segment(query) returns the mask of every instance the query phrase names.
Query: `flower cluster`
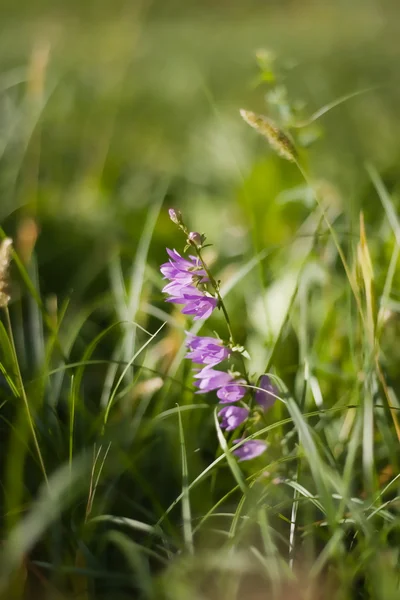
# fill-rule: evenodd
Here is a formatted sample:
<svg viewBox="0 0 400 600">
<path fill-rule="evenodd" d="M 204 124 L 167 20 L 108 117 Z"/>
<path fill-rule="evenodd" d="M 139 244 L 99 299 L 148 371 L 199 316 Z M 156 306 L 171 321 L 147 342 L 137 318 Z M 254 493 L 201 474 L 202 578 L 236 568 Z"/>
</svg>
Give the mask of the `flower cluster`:
<svg viewBox="0 0 400 600">
<path fill-rule="evenodd" d="M 223 309 L 231 337 L 229 344 L 218 338 L 206 336 L 198 336 L 187 333 L 187 358 L 200 367 L 194 369 L 194 384 L 198 393 L 216 392 L 221 408 L 218 413 L 221 428 L 228 432 L 236 430 L 243 425 L 250 422 L 251 410 L 243 401 L 251 387 L 246 374 L 243 375 L 232 370 L 220 370 L 215 367 L 226 361 L 230 361 L 235 353 L 240 354 L 240 350 L 234 345 L 228 316 L 219 293 L 219 287 L 213 278 L 202 258 L 201 251 L 206 237 L 196 232 L 189 232 L 183 223 L 181 214 L 171 209 L 170 214 L 171 219 L 187 236 L 187 246 L 195 249 L 196 255 L 185 259 L 175 250 L 167 250 L 170 260 L 161 266 L 160 271 L 169 282 L 162 290 L 169 296 L 166 301 L 184 305 L 181 313 L 193 316 L 194 320 L 208 318 L 217 306 Z M 276 391 L 268 376 L 262 375 L 253 398 L 255 403 L 264 411 L 272 405 L 276 397 Z M 246 440 L 233 453 L 241 460 L 249 460 L 262 454 L 267 447 L 265 442 L 258 440 Z M 208 291 L 207 285 L 214 289 L 215 296 Z M 234 440 L 235 445 L 241 443 L 243 438 Z"/>
<path fill-rule="evenodd" d="M 202 369 L 195 369 L 194 384 L 198 389 L 197 393 L 203 393 L 215 391 L 221 405 L 224 405 L 218 413 L 221 428 L 230 431 L 236 430 L 249 419 L 250 410 L 247 406 L 237 405 L 248 393 L 248 385 L 246 379 L 239 377 L 234 373 L 218 370 L 213 367 L 232 356 L 232 349 L 217 338 L 196 336 L 188 333 L 187 345 L 188 349 L 187 357 L 195 363 L 204 365 Z M 262 375 L 254 399 L 255 403 L 265 410 L 274 404 L 276 397 L 276 390 L 267 375 Z M 259 440 L 248 440 L 235 450 L 234 454 L 241 460 L 249 460 L 258 456 L 266 450 L 266 444 Z M 238 444 L 242 439 L 236 439 L 233 443 Z"/>
<path fill-rule="evenodd" d="M 232 404 L 243 399 L 247 392 L 246 384 L 246 380 L 241 378 L 237 378 L 231 373 L 215 369 L 214 367 L 231 356 L 232 350 L 228 347 L 220 340 L 216 338 L 195 336 L 188 333 L 187 346 L 189 350 L 186 357 L 191 359 L 195 363 L 204 365 L 202 369 L 196 369 L 194 377 L 196 381 L 194 384 L 198 389 L 198 393 L 204 393 L 213 391 L 217 391 L 220 404 L 229 404 L 221 409 L 218 414 L 221 420 L 221 427 L 229 431 L 234 430 L 242 424 L 247 418 L 249 414 L 249 408 L 236 406 Z"/>
<path fill-rule="evenodd" d="M 162 265 L 160 269 L 165 278 L 170 282 L 161 290 L 170 296 L 166 301 L 185 305 L 181 312 L 184 314 L 193 315 L 195 320 L 208 318 L 216 307 L 219 301 L 205 290 L 199 289 L 199 286 L 208 282 L 209 280 L 205 271 L 199 263 L 199 259 L 194 256 L 190 256 L 189 259 L 185 259 L 175 250 L 166 249 L 170 260 Z"/>
</svg>

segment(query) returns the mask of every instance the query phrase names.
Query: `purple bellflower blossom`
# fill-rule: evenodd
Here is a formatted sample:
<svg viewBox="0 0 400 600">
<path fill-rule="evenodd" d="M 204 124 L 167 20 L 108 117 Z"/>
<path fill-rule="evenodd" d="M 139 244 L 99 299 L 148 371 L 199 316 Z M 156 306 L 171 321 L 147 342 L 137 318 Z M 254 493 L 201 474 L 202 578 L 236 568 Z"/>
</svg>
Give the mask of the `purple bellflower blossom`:
<svg viewBox="0 0 400 600">
<path fill-rule="evenodd" d="M 247 418 L 249 413 L 249 409 L 230 405 L 221 409 L 218 414 L 221 419 L 221 428 L 231 431 L 235 429 L 241 425 Z"/>
<path fill-rule="evenodd" d="M 210 295 L 202 292 L 193 287 L 184 287 L 179 284 L 172 283 L 165 287 L 171 286 L 169 291 L 175 294 L 165 300 L 168 302 L 185 305 L 181 312 L 184 314 L 193 315 L 194 320 L 207 319 L 216 307 L 218 303 L 217 299 Z"/>
<path fill-rule="evenodd" d="M 187 332 L 188 336 L 186 344 L 189 350 L 186 357 L 190 359 L 195 363 L 214 366 L 225 360 L 230 356 L 231 352 L 225 345 L 224 347 L 222 340 L 206 336 L 202 337 L 193 335 Z"/>
<path fill-rule="evenodd" d="M 188 260 L 184 258 L 175 250 L 166 249 L 170 258 L 169 262 L 165 263 L 160 267 L 160 271 L 169 282 L 164 287 L 162 291 L 170 296 L 166 301 L 185 305 L 181 312 L 184 314 L 192 315 L 194 320 L 205 319 L 209 317 L 218 304 L 218 300 L 209 294 L 198 289 L 194 284 L 205 283 L 209 281 L 208 277 L 203 267 L 195 256 L 190 256 Z"/>
<path fill-rule="evenodd" d="M 219 399 L 221 404 L 236 402 L 240 400 L 245 396 L 247 391 L 245 386 L 241 385 L 246 383 L 244 379 L 240 379 L 234 381 L 231 383 L 222 387 L 217 391 L 217 395 Z"/>
<path fill-rule="evenodd" d="M 172 302 L 178 304 L 183 304 L 187 305 L 180 311 L 184 314 L 193 315 L 194 320 L 204 319 L 208 318 L 216 307 L 218 303 L 217 299 L 212 296 L 202 292 L 194 287 L 181 287 L 179 290 L 179 283 L 174 293 L 176 294 L 165 300 L 168 302 Z"/>
<path fill-rule="evenodd" d="M 201 291 L 194 288 L 190 293 L 184 292 L 183 297 L 186 304 L 185 308 L 180 311 L 184 314 L 192 315 L 194 320 L 207 319 L 217 306 L 218 300 L 212 296 L 201 292 Z"/>
<path fill-rule="evenodd" d="M 261 455 L 267 448 L 267 444 L 260 440 L 249 440 L 244 442 L 240 447 L 233 451 L 233 454 L 238 457 L 240 461 L 250 460 L 255 458 Z M 240 443 L 241 439 L 236 439 L 238 440 L 234 440 L 234 444 Z"/>
<path fill-rule="evenodd" d="M 272 407 L 276 401 L 276 396 L 280 395 L 278 390 L 271 381 L 269 375 L 263 375 L 260 379 L 258 384 L 258 388 L 263 388 L 256 390 L 254 397 L 255 402 L 266 410 Z"/>
<path fill-rule="evenodd" d="M 194 378 L 200 380 L 194 382 L 194 385 L 200 389 L 197 393 L 206 393 L 220 388 L 228 384 L 233 380 L 232 376 L 228 373 L 220 371 L 214 369 L 209 366 L 206 366 L 195 374 Z"/>
<path fill-rule="evenodd" d="M 196 279 L 200 282 L 207 282 L 208 280 L 207 274 L 197 258 L 191 255 L 188 259 L 184 258 L 175 250 L 166 249 L 170 259 L 169 261 L 161 265 L 160 270 L 165 279 L 169 279 L 173 283 L 178 283 L 184 286 L 190 286 Z"/>
</svg>

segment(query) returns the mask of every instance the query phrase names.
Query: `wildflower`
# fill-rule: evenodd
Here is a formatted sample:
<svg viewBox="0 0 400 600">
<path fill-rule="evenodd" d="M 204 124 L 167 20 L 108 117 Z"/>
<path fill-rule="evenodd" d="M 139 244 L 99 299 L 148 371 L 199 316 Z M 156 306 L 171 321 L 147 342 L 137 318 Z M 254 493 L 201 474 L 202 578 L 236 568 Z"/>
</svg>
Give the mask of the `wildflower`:
<svg viewBox="0 0 400 600">
<path fill-rule="evenodd" d="M 188 339 L 186 343 L 189 350 L 186 356 L 194 362 L 196 363 L 214 366 L 228 358 L 231 352 L 225 345 L 224 347 L 222 340 L 216 338 L 204 336 L 204 337 L 192 335 L 193 334 L 188 333 Z"/>
<path fill-rule="evenodd" d="M 219 399 L 221 404 L 227 403 L 236 402 L 242 399 L 245 395 L 247 390 L 242 384 L 246 383 L 244 379 L 240 379 L 222 387 L 217 391 L 217 395 Z"/>
<path fill-rule="evenodd" d="M 203 293 L 195 288 L 192 290 L 184 292 L 182 298 L 173 300 L 177 303 L 186 303 L 185 308 L 180 311 L 184 314 L 193 315 L 194 320 L 207 319 L 216 307 L 218 303 L 217 299 L 207 293 Z"/>
<path fill-rule="evenodd" d="M 10 263 L 12 240 L 9 238 L 5 238 L 2 242 L 0 246 L 0 307 L 6 307 L 10 300 L 10 296 L 4 291 L 7 285 L 9 264 Z"/>
<path fill-rule="evenodd" d="M 270 379 L 268 375 L 263 375 L 260 379 L 258 386 L 260 389 L 256 390 L 254 397 L 255 402 L 261 406 L 266 410 L 272 407 L 276 400 L 278 393 L 276 386 L 274 386 Z"/>
<path fill-rule="evenodd" d="M 249 409 L 235 406 L 229 406 L 225 407 L 219 411 L 218 416 L 222 419 L 221 424 L 221 428 L 231 431 L 235 429 L 241 425 L 247 418 L 249 413 Z"/>
<path fill-rule="evenodd" d="M 167 278 L 172 282 L 176 283 L 178 282 L 183 285 L 190 285 L 194 282 L 199 282 L 203 283 L 208 281 L 207 275 L 198 258 L 190 255 L 189 259 L 184 258 L 175 250 L 166 249 L 170 259 L 168 262 L 161 265 L 160 270 L 166 280 Z"/>
<path fill-rule="evenodd" d="M 181 298 L 184 292 L 191 293 L 194 289 L 192 285 L 185 282 L 185 280 L 182 282 L 178 280 L 174 280 L 166 284 L 162 290 L 162 292 L 170 295 L 170 298 L 165 301 L 175 302 L 175 298 Z"/>
<path fill-rule="evenodd" d="M 181 312 L 184 314 L 194 315 L 194 320 L 203 319 L 208 318 L 216 307 L 218 303 L 217 299 L 205 292 L 203 292 L 192 286 L 188 286 L 177 282 L 171 282 L 162 290 L 172 295 L 165 301 L 178 304 L 182 304 L 186 305 Z"/>
<path fill-rule="evenodd" d="M 185 305 L 182 311 L 183 314 L 193 315 L 195 320 L 208 318 L 216 307 L 218 303 L 217 299 L 209 294 L 198 289 L 195 285 L 208 282 L 207 274 L 197 258 L 191 255 L 188 259 L 184 258 L 175 250 L 166 249 L 170 259 L 168 262 L 161 265 L 160 270 L 169 283 L 164 286 L 163 292 L 169 294 L 167 301 Z"/>
<path fill-rule="evenodd" d="M 257 457 L 263 453 L 267 449 L 267 444 L 260 440 L 249 440 L 244 442 L 241 446 L 233 451 L 233 454 L 238 457 L 239 461 L 250 460 Z M 234 444 L 240 443 L 241 439 L 236 439 L 238 440 L 234 440 Z"/>
<path fill-rule="evenodd" d="M 194 381 L 194 385 L 199 388 L 199 391 L 203 393 L 209 392 L 225 386 L 233 380 L 232 376 L 228 373 L 216 370 L 207 366 L 201 370 L 196 373 L 194 377 L 200 381 Z"/>
</svg>

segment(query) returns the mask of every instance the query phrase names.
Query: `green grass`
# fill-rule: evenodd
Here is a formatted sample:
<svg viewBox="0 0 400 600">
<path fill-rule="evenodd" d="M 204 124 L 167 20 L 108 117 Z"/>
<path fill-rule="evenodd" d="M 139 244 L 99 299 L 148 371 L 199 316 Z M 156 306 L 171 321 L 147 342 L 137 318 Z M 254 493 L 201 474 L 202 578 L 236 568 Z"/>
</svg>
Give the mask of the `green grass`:
<svg viewBox="0 0 400 600">
<path fill-rule="evenodd" d="M 0 318 L 0 499 L 1 513 L 0 598 L 106 600 L 137 598 L 160 600 L 266 598 L 398 600 L 400 589 L 400 349 L 398 102 L 396 4 L 368 2 L 299 9 L 295 2 L 262 8 L 257 4 L 209 7 L 149 4 L 121 6 L 119 13 L 103 2 L 93 6 L 8 8 L 0 62 L 0 213 L 2 236 L 13 237 L 14 250 L 9 277 L 10 302 Z M 159 265 L 166 260 L 165 246 L 183 250 L 184 239 L 167 217 L 170 206 L 181 209 L 190 228 L 204 232 L 212 245 L 204 254 L 221 289 L 236 341 L 247 348 L 246 367 L 253 381 L 268 371 L 279 386 L 280 398 L 251 431 L 250 438 L 267 440 L 268 451 L 253 462 L 237 462 L 231 441 L 218 426 L 215 394 L 196 395 L 185 351 L 185 331 L 228 336 L 219 310 L 205 323 L 190 321 L 164 299 Z M 263 112 L 291 135 L 299 154 L 294 164 L 281 159 L 240 119 L 239 108 Z M 276 60 L 257 52 L 261 46 L 274 49 Z"/>
</svg>

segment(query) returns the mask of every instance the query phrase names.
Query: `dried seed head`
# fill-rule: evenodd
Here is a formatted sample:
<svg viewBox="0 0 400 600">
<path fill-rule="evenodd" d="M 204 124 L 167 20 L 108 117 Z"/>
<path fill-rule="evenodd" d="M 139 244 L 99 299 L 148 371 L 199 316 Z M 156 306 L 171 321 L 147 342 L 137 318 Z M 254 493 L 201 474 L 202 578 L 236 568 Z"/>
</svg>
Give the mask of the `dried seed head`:
<svg viewBox="0 0 400 600">
<path fill-rule="evenodd" d="M 247 110 L 241 109 L 240 114 L 245 121 L 267 139 L 271 147 L 283 158 L 292 162 L 296 161 L 296 150 L 292 142 L 287 135 L 274 124 L 271 120 L 266 117 Z"/>
<path fill-rule="evenodd" d="M 2 242 L 0 246 L 0 308 L 7 306 L 10 299 L 10 297 L 5 291 L 7 286 L 8 280 L 8 272 L 11 255 L 11 251 L 12 241 L 10 238 L 5 238 Z"/>
</svg>

